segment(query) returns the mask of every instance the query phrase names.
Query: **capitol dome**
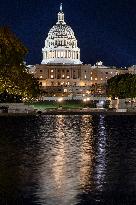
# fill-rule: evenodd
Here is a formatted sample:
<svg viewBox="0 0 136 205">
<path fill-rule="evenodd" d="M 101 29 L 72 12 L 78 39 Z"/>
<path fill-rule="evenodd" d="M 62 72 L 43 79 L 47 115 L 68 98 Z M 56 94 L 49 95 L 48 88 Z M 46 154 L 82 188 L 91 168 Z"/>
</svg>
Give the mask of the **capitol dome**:
<svg viewBox="0 0 136 205">
<path fill-rule="evenodd" d="M 42 50 L 43 55 L 43 59 L 41 63 L 42 64 L 82 64 L 82 62 L 80 60 L 80 50 L 77 46 L 77 41 L 75 37 L 74 33 L 71 27 L 66 24 L 64 20 L 64 14 L 62 10 L 62 3 L 60 6 L 60 11 L 58 14 L 58 20 L 56 24 L 51 28 L 45 41 L 45 46 Z"/>
</svg>

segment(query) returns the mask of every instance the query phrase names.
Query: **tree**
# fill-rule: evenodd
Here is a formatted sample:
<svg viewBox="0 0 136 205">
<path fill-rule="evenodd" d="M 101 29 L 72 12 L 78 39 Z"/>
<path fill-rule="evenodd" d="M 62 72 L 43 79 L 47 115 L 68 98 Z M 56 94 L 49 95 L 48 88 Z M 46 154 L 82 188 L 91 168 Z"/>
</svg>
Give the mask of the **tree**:
<svg viewBox="0 0 136 205">
<path fill-rule="evenodd" d="M 31 74 L 28 73 L 23 61 L 28 51 L 27 49 L 19 39 L 11 32 L 9 28 L 5 27 L 1 27 L 0 30 L 0 95 L 4 93 L 4 96 L 12 95 L 13 96 L 20 96 L 20 98 L 29 99 L 27 100 L 37 97 L 40 91 L 39 86 L 38 80 L 34 78 Z"/>
<path fill-rule="evenodd" d="M 119 75 L 112 77 L 114 78 L 110 78 L 107 82 L 107 91 L 108 95 L 112 97 L 113 98 L 117 97 L 120 98 L 132 98 L 136 97 L 136 75 L 128 74 L 129 73 L 125 74 Z"/>
</svg>

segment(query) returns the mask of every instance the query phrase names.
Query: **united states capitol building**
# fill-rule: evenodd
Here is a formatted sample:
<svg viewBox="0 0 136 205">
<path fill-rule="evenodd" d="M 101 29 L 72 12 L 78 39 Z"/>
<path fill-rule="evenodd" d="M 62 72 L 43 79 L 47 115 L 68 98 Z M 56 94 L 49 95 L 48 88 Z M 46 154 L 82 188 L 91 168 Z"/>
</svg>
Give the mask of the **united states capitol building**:
<svg viewBox="0 0 136 205">
<path fill-rule="evenodd" d="M 55 94 L 56 93 L 62 93 L 67 95 L 71 93 L 79 94 L 84 93 L 89 93 L 94 92 L 102 94 L 105 92 L 103 88 L 106 83 L 108 79 L 116 75 L 128 72 L 128 70 L 118 69 L 115 67 L 104 66 L 102 61 L 98 62 L 94 65 L 88 64 L 84 64 L 80 59 L 80 48 L 78 47 L 78 43 L 74 32 L 71 27 L 66 24 L 65 19 L 64 12 L 63 14 L 62 3 L 60 6 L 60 10 L 58 14 L 58 18 L 56 24 L 51 28 L 45 41 L 44 49 L 42 48 L 43 59 L 40 65 L 36 65 L 28 70 L 33 73 L 36 78 L 38 78 L 43 90 L 47 93 Z"/>
</svg>

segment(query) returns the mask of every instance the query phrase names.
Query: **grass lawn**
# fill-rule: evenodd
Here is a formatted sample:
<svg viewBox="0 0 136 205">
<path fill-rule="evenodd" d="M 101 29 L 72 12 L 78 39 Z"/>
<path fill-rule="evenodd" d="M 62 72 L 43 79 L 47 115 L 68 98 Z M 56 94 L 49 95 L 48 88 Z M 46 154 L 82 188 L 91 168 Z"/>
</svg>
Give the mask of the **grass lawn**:
<svg viewBox="0 0 136 205">
<path fill-rule="evenodd" d="M 61 107 L 65 109 L 78 109 L 76 108 L 81 109 L 86 106 L 85 105 L 82 101 L 74 101 L 70 100 L 72 101 L 65 101 L 61 102 L 53 101 L 48 101 L 42 102 L 30 103 L 30 105 L 36 109 L 40 110 L 51 109 L 59 109 L 57 108 Z"/>
</svg>

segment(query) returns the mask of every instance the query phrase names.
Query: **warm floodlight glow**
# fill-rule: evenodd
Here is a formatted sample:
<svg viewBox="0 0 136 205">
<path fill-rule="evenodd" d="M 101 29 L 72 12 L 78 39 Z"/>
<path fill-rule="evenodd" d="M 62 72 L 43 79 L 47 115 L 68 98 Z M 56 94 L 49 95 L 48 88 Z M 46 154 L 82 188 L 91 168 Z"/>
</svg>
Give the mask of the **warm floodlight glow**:
<svg viewBox="0 0 136 205">
<path fill-rule="evenodd" d="M 63 98 L 58 98 L 58 102 L 62 102 L 63 100 Z"/>
</svg>

